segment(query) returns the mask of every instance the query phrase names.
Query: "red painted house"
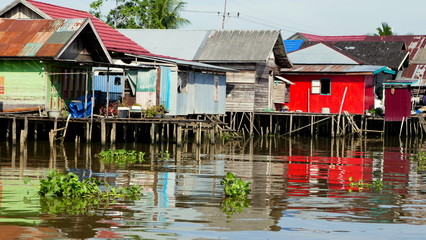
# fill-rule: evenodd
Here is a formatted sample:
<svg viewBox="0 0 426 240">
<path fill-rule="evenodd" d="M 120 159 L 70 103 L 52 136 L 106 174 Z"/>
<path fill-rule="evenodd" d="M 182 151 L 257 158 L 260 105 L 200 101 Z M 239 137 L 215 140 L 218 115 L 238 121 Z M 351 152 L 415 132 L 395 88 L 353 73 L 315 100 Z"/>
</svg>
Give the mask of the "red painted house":
<svg viewBox="0 0 426 240">
<path fill-rule="evenodd" d="M 362 65 L 363 61 L 353 57 L 325 44 L 320 43 L 289 53 L 289 57 L 295 67 L 281 70 L 281 76 L 294 83 L 294 85 L 289 86 L 290 100 L 286 104 L 290 111 L 297 111 L 317 113 L 338 113 L 341 111 L 348 111 L 349 113 L 362 114 L 366 111 L 375 108 L 375 99 L 381 99 L 382 95 L 382 82 L 392 78 L 395 72 L 384 66 L 368 65 Z"/>
</svg>

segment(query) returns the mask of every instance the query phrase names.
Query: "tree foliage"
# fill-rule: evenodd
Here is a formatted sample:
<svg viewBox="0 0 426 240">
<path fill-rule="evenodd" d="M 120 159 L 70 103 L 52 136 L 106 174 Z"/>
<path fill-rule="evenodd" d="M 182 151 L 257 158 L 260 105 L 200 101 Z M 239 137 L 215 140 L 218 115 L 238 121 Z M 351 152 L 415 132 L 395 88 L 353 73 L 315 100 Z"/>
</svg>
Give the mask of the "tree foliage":
<svg viewBox="0 0 426 240">
<path fill-rule="evenodd" d="M 386 36 L 395 35 L 397 34 L 393 32 L 391 27 L 386 22 L 382 22 L 381 27 L 377 27 L 376 29 L 378 33 L 376 34 L 373 35 L 375 36 Z"/>
<path fill-rule="evenodd" d="M 102 16 L 101 9 L 105 0 L 96 0 L 90 4 L 90 13 L 104 21 L 108 24 L 116 28 L 136 28 L 159 29 L 174 29 L 190 23 L 187 19 L 181 17 L 181 13 L 187 3 L 180 0 L 116 0 L 116 7 L 110 10 L 106 16 Z"/>
</svg>

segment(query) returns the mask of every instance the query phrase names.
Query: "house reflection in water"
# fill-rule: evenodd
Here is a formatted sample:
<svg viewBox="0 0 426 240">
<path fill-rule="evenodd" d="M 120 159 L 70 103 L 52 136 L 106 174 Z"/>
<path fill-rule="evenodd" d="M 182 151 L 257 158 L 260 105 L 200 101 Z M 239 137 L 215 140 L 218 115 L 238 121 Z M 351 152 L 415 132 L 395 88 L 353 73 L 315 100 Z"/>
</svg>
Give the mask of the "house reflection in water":
<svg viewBox="0 0 426 240">
<path fill-rule="evenodd" d="M 350 179 L 355 182 L 360 180 L 364 182 L 371 182 L 372 178 L 372 173 L 373 159 L 369 158 L 330 157 L 289 156 L 288 159 L 288 169 L 287 173 L 288 183 L 288 196 L 303 196 L 318 195 L 318 189 L 311 189 L 313 183 L 327 183 L 326 185 L 322 184 L 320 186 L 327 186 L 328 189 L 339 190 L 350 190 Z M 338 197 L 337 195 L 333 195 L 333 191 L 327 191 L 328 197 Z"/>
</svg>

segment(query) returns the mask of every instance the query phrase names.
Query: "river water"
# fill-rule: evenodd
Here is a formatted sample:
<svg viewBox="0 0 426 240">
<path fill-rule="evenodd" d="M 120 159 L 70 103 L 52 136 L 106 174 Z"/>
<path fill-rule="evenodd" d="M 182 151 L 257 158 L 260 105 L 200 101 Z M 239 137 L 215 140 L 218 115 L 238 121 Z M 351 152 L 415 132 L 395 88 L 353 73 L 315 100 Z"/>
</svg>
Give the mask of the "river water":
<svg viewBox="0 0 426 240">
<path fill-rule="evenodd" d="M 146 152 L 145 163 L 122 166 L 102 164 L 94 155 L 102 150 L 101 145 L 69 143 L 51 148 L 47 142 L 30 142 L 23 147 L 0 143 L 0 239 L 234 239 L 424 239 L 426 220 L 426 174 L 422 165 L 410 158 L 426 148 L 425 141 L 418 139 L 341 139 L 296 137 L 292 138 L 265 137 L 207 145 L 184 144 L 181 148 L 171 144 L 154 145 L 134 144 L 118 144 L 110 148 L 123 148 Z M 45 203 L 37 195 L 37 187 L 23 181 L 29 176 L 35 184 L 53 168 L 74 172 L 82 178 L 94 176 L 107 181 L 111 185 L 122 186 L 137 184 L 143 186 L 143 196 L 137 200 L 119 200 L 102 206 L 98 205 L 78 210 L 79 203 L 61 209 L 61 201 Z M 251 181 L 251 194 L 246 200 L 230 201 L 224 197 L 221 180 L 228 171 L 247 181 Z M 375 188 L 365 185 L 351 186 L 350 181 L 368 184 L 374 181 L 382 183 L 383 187 Z"/>
</svg>

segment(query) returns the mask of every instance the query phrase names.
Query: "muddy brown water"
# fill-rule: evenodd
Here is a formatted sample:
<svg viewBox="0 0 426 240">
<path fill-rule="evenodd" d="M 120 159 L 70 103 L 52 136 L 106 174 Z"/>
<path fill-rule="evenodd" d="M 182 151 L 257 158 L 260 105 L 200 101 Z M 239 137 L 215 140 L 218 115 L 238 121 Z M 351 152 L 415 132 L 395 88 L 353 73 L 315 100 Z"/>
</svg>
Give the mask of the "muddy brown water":
<svg viewBox="0 0 426 240">
<path fill-rule="evenodd" d="M 426 149 L 426 143 L 420 139 L 402 139 L 394 138 L 361 140 L 356 139 L 304 138 L 284 138 L 266 137 L 208 145 L 185 144 L 181 147 L 171 144 L 154 145 L 132 144 L 116 144 L 115 148 L 133 149 L 146 152 L 145 163 L 126 166 L 106 165 L 93 156 L 103 150 L 100 145 L 67 143 L 50 148 L 47 142 L 30 142 L 23 147 L 0 143 L 0 239 L 190 239 L 424 239 L 426 220 L 426 172 L 411 157 Z M 39 200 L 36 187 L 23 181 L 28 176 L 34 184 L 52 168 L 76 173 L 82 178 L 94 176 L 107 181 L 111 185 L 121 186 L 137 184 L 143 187 L 143 196 L 138 200 L 119 200 L 106 205 L 88 207 L 84 213 L 72 210 L 82 203 L 64 207 L 60 202 L 47 203 Z M 224 198 L 223 187 L 219 183 L 227 172 L 232 172 L 242 179 L 252 182 L 250 197 L 244 201 L 230 201 Z M 383 188 L 374 190 L 367 187 L 361 190 L 350 184 L 350 179 L 354 182 L 370 183 L 376 181 L 383 183 Z"/>
</svg>

